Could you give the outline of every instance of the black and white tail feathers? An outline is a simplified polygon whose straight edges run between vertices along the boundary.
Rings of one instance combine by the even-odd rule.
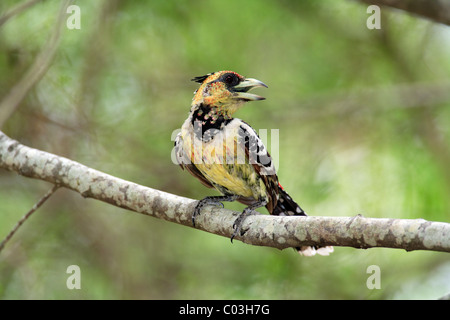
[[[279,196],[277,204],[272,213],[273,215],[288,216],[297,215],[302,216],[306,216],[306,214],[302,208],[293,200],[283,188],[279,184]],[[320,255],[326,256],[333,252],[334,250],[332,246],[319,247],[313,246],[304,246],[296,248],[300,255],[309,256],[314,256],[316,253]]]
[[[288,194],[279,184],[279,196],[278,201],[276,206],[273,210],[272,214],[275,215],[287,216],[296,215],[306,216],[306,214],[303,210]]]

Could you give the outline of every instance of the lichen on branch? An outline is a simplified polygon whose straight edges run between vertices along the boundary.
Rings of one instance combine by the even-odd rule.
[[[415,250],[428,250],[450,252],[450,223],[428,221],[421,219],[393,219],[367,218],[360,216],[351,217],[295,216],[274,216],[257,214],[247,217],[242,226],[243,233],[235,238],[249,244],[276,248],[280,249],[310,245],[322,246],[326,245],[362,248],[383,247],[404,249],[408,251]],[[25,146],[10,138],[0,131],[0,167],[27,177],[47,181],[55,185],[73,190],[83,196],[99,200],[115,206],[187,226],[192,227],[192,214],[196,201],[127,181],[88,167],[72,160]],[[221,236],[230,237],[233,231],[233,223],[240,213],[212,206],[206,206],[196,220],[196,228]]]

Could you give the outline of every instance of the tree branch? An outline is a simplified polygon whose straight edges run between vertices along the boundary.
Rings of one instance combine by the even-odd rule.
[[[3,250],[6,244],[12,237],[26,220],[39,208],[48,200],[59,187],[60,186],[54,185],[33,207],[21,218],[10,232],[0,244],[0,252]]]
[[[14,113],[26,95],[40,79],[44,76],[51,64],[58,48],[61,33],[65,25],[66,9],[73,0],[64,0],[62,3],[56,23],[55,28],[48,40],[46,44],[29,69],[19,81],[0,102],[0,128],[2,128],[7,119]]]
[[[0,27],[5,23],[12,17],[16,15],[21,13],[30,7],[43,0],[29,0],[31,1],[24,2],[17,5],[13,8],[11,9],[0,17]]]
[[[251,245],[267,246],[281,249],[306,245],[322,245],[345,246],[360,248],[383,247],[411,250],[428,250],[450,252],[450,223],[434,222],[418,219],[383,219],[365,218],[361,216],[351,217],[286,217],[263,215],[248,216],[241,229],[246,231],[244,235],[239,235],[235,238]],[[146,187],[114,177],[63,157],[27,147],[10,138],[0,131],[0,167],[20,174],[27,177],[43,180],[76,191],[84,197],[93,198],[126,209],[187,226],[192,227],[191,217],[196,201]],[[214,234],[231,237],[233,222],[240,213],[216,207],[206,206],[196,221],[197,228]]]
[[[435,22],[450,25],[450,1],[446,0],[360,0],[358,1],[373,5],[386,6],[397,9],[400,9],[413,14],[427,18]]]

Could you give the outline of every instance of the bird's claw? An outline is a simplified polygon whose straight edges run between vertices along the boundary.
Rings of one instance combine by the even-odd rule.
[[[194,210],[192,217],[192,223],[195,228],[195,220],[198,215],[200,215],[201,209],[206,205],[212,205],[218,207],[224,208],[224,204],[222,202],[209,199],[203,199],[198,202]]]
[[[247,216],[253,213],[255,211],[251,210],[247,210],[247,209],[243,211],[234,222],[232,227],[233,227],[234,230],[230,239],[231,243],[232,242],[236,235],[240,234],[241,236],[241,229],[243,222]]]

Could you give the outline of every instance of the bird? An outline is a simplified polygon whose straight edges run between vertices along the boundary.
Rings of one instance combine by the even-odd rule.
[[[189,114],[175,140],[174,146],[176,159],[181,168],[186,170],[208,188],[214,188],[220,192],[221,196],[208,196],[198,202],[192,214],[192,223],[195,228],[195,220],[204,206],[209,205],[223,206],[222,202],[228,202],[237,201],[247,206],[234,222],[231,242],[236,235],[241,234],[241,226],[246,217],[255,213],[256,208],[265,207],[271,215],[306,216],[305,212],[289,195],[279,183],[274,164],[267,149],[255,130],[249,124],[242,120],[234,117],[234,113],[248,102],[264,100],[266,98],[248,92],[257,87],[269,87],[261,81],[253,78],[247,78],[233,71],[225,71],[214,72],[190,79],[201,85],[194,93]],[[302,246],[295,249],[303,256],[312,256],[316,254],[328,255],[333,251],[333,247]]]

